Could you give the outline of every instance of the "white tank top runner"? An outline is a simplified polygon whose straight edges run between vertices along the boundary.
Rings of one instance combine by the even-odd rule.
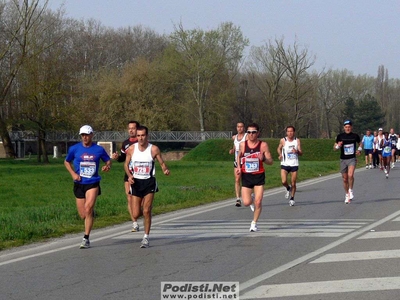
[[[237,157],[240,149],[240,143],[244,142],[246,139],[247,133],[245,133],[242,138],[242,139],[239,140],[237,139],[238,135],[236,135],[234,139],[235,153],[235,161],[237,161]]]
[[[298,154],[297,153],[293,153],[292,150],[295,149],[297,150],[298,144],[297,138],[294,138],[294,140],[290,142],[291,141],[288,141],[286,137],[284,138],[285,142],[284,146],[282,148],[282,156],[281,165],[288,166],[299,166]]]
[[[133,169],[133,177],[137,179],[146,179],[154,177],[155,173],[154,162],[151,152],[152,145],[153,144],[149,143],[147,148],[143,151],[138,150],[139,144],[135,142],[134,147],[134,152],[131,158],[131,165]]]
[[[378,134],[377,138],[378,142],[377,146],[377,150],[382,150],[381,145],[381,140],[385,139],[384,138],[384,136],[379,136]]]

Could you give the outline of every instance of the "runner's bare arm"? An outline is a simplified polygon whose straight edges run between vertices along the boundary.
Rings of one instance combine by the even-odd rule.
[[[125,151],[126,155],[124,166],[125,173],[127,174],[128,178],[128,182],[132,184],[133,184],[134,180],[133,175],[130,171],[129,168],[130,161],[134,151],[134,145],[132,145]]]
[[[273,163],[272,155],[271,155],[268,144],[266,142],[262,142],[261,144],[261,148],[260,149],[263,156],[263,157],[262,161],[266,164],[268,165],[272,165]]]
[[[157,146],[153,145],[151,150],[153,158],[157,159],[161,167],[164,174],[168,176],[169,174],[170,176],[170,172],[162,157],[160,150]]]
[[[280,141],[278,148],[277,147],[278,159],[281,160],[282,158],[282,149],[284,146],[284,141],[283,137]]]

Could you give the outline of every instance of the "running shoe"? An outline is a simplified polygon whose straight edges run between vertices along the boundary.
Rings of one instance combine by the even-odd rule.
[[[289,202],[289,206],[294,206],[295,204],[295,202],[292,198]]]
[[[370,168],[368,167],[370,166],[366,165],[366,169]]]
[[[349,204],[351,201],[349,195],[350,194],[346,194],[345,198],[345,202],[344,200],[345,204]]]
[[[238,198],[236,201],[235,206],[237,207],[241,207],[241,200]]]
[[[393,162],[391,165],[391,168],[394,168],[395,166],[395,164]]]
[[[386,175],[387,173],[387,171],[385,167],[384,172]]]
[[[148,238],[146,238],[144,237],[141,242],[141,244],[140,248],[148,248],[149,246],[149,242]]]
[[[351,189],[349,189],[349,199],[352,200],[353,200],[354,196],[353,190]]]
[[[250,232],[254,232],[258,231],[258,228],[256,222],[252,221],[251,224],[249,231]]]
[[[89,239],[87,239],[83,238],[81,243],[80,245],[80,249],[85,249],[90,248],[90,243]]]
[[[385,177],[386,175],[386,179],[388,179],[389,175],[389,174],[386,173]]]
[[[251,195],[251,200],[250,209],[254,212],[255,209],[254,205],[254,201],[255,197],[253,192]]]
[[[139,226],[137,222],[133,222],[132,228],[132,232],[138,232],[139,230]]]
[[[370,163],[369,168],[370,169],[372,169],[372,165]]]
[[[291,186],[289,186],[287,190],[286,188],[286,192],[285,197],[287,199],[289,199],[290,194],[291,190]]]

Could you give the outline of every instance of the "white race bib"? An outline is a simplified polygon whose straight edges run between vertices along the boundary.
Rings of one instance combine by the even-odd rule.
[[[259,159],[257,158],[245,158],[245,172],[247,173],[251,173],[259,171]]]
[[[354,144],[346,144],[348,145],[344,145],[344,155],[353,155],[355,153],[354,148]]]
[[[80,162],[80,175],[81,177],[90,178],[96,173],[96,163],[94,162]]]
[[[143,176],[150,176],[151,169],[152,163],[150,162],[135,162],[135,164],[133,170],[134,175]]]

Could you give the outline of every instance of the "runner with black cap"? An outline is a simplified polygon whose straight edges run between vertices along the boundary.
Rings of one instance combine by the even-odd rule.
[[[360,136],[357,134],[352,132],[352,124],[351,120],[345,120],[343,124],[344,126],[344,132],[339,134],[336,139],[334,146],[335,151],[340,149],[340,171],[342,175],[343,181],[343,185],[345,192],[345,203],[349,204],[354,197],[353,189],[354,183],[354,175],[357,162],[356,155],[360,155],[362,148],[360,145],[361,141]]]

